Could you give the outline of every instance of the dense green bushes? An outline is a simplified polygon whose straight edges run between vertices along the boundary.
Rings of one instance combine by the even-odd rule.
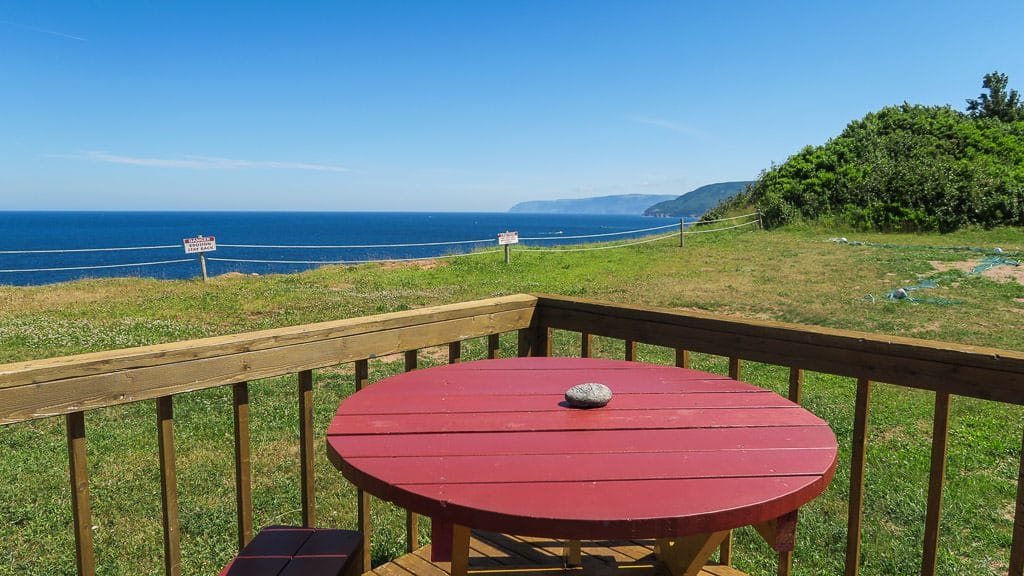
[[[715,210],[716,215],[740,205],[755,205],[762,211],[765,225],[771,228],[800,219],[823,220],[864,230],[897,231],[955,230],[966,225],[1007,225],[1024,226],[1024,120],[1005,121],[991,117],[973,117],[947,107],[902,104],[868,114],[862,119],[850,123],[840,135],[820,146],[808,146],[782,163],[764,171],[748,191]]]

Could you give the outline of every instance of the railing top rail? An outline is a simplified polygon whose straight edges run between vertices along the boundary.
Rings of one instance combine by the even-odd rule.
[[[594,301],[539,294],[538,306],[541,325],[579,331],[716,354],[733,355],[747,359],[846,376],[868,378],[872,380],[1024,405],[1024,352],[993,348],[770,321],[733,318],[714,314]]]
[[[515,295],[379,315],[157,345],[0,365],[0,425],[135,401],[143,399],[338,364],[357,359],[526,327],[532,319],[537,298],[527,295]]]

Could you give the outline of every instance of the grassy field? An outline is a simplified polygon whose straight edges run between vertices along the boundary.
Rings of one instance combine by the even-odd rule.
[[[1022,230],[968,231],[950,235],[867,235],[808,228],[791,228],[773,232],[730,232],[689,237],[683,249],[673,239],[629,248],[561,254],[515,252],[508,267],[498,253],[419,265],[332,267],[293,276],[223,277],[206,282],[135,279],[95,280],[32,288],[0,287],[0,363],[155,343],[386,312],[519,292],[542,292],[694,310],[1023,350],[1024,287],[1014,276],[1021,268],[1001,267],[982,275],[969,272],[984,254],[939,248],[945,246],[1001,247],[1007,254],[1024,252]],[[1010,542],[1024,409],[957,397],[953,406],[939,573],[1005,574]],[[142,402],[87,414],[96,552],[102,574],[157,574],[163,569],[154,403]],[[909,574],[919,571],[930,450],[932,394],[877,385],[872,396],[862,574]],[[63,419],[48,419],[0,428],[0,576],[74,574]],[[235,543],[230,389],[184,394],[175,400],[184,574],[213,574],[231,554]],[[803,403],[831,424],[840,442],[840,468],[828,492],[801,512],[795,568],[797,575],[842,573],[854,383],[848,379],[807,374]],[[299,521],[297,417],[292,378],[255,382],[251,390],[256,524]],[[355,526],[353,491],[319,452],[317,504],[322,525]],[[352,391],[351,365],[316,372],[316,427],[322,431],[341,398]],[[404,542],[398,510],[375,504],[374,558],[379,561],[397,553]],[[756,574],[773,573],[773,557],[752,531],[740,530],[734,555],[736,566]],[[744,366],[745,380],[783,392],[786,370],[751,364]],[[918,282],[933,279],[938,286],[909,294],[938,303],[887,300],[886,293]],[[557,354],[578,354],[578,338],[559,333],[554,341]],[[374,360],[370,374],[376,379],[402,369],[399,361]],[[642,345],[640,360],[670,363],[670,351]],[[723,359],[695,355],[693,367],[725,373]],[[597,339],[599,356],[621,357],[621,342]],[[843,245],[828,240],[842,234],[853,240],[904,246],[892,248]],[[484,343],[471,340],[463,356],[481,357]],[[425,350],[420,361],[428,365],[443,358],[439,351]],[[503,338],[504,355],[514,355],[514,334]]]

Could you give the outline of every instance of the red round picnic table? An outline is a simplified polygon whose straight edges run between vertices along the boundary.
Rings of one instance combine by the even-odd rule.
[[[476,361],[412,371],[381,380],[343,400],[328,429],[327,440],[330,459],[349,481],[375,496],[433,519],[433,560],[452,560],[452,574],[465,573],[470,528],[506,533],[578,540],[657,538],[659,554],[677,574],[696,573],[732,528],[753,525],[778,551],[792,550],[797,509],[823,492],[834,474],[838,455],[835,436],[823,420],[773,392],[723,376],[689,369],[615,360],[531,357]],[[606,384],[614,398],[603,408],[573,409],[563,400],[567,388],[587,381]]]

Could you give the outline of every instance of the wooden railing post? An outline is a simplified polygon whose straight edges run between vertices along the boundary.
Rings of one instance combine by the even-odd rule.
[[[739,380],[741,377],[741,360],[737,357],[729,357],[729,377],[735,380]]]
[[[500,334],[490,334],[487,338],[487,359],[496,359],[500,357]]]
[[[793,367],[790,369],[788,399],[797,404],[800,404],[802,396],[803,373],[802,369]],[[793,551],[785,551],[779,553],[778,562],[778,568],[777,572],[778,576],[789,576],[792,574],[793,558]]]
[[[521,329],[518,332],[518,354],[521,357],[534,356],[551,356],[552,345],[551,338],[551,329],[546,327],[541,326]]]
[[[585,332],[581,333],[581,358],[589,358],[593,357],[593,334]]]
[[[866,459],[867,435],[871,382],[863,378],[858,380],[855,405],[855,412],[851,458],[850,491],[849,498],[847,543],[844,576],[857,576],[859,572],[861,529],[863,505],[864,476]]]
[[[66,415],[66,422],[74,534],[75,534],[77,572],[79,576],[95,576],[95,569],[92,530],[92,521],[89,494],[89,482],[87,461],[84,412],[74,412]]]
[[[1011,549],[1009,565],[1009,576],[1020,576],[1024,575],[1024,440],[1022,440],[1022,445],[1018,476],[1017,493]]]
[[[950,394],[943,392],[936,392],[929,480],[929,485],[921,576],[934,576],[936,568],[936,561],[942,509],[943,491],[946,467],[950,403]]]
[[[176,481],[175,449],[173,427],[173,397],[166,396],[156,399],[161,485],[161,498],[163,513],[164,558],[165,576],[180,576],[180,535],[178,501]]]
[[[534,355],[535,343],[535,330],[528,328],[525,328],[518,330],[518,357],[526,357]]]
[[[406,551],[410,553],[414,552],[419,546],[419,515],[413,512],[406,510]],[[409,372],[417,369],[418,365],[418,350],[410,350],[405,352],[404,356],[405,364],[405,371]]]
[[[690,368],[690,354],[688,350],[677,348],[675,351],[675,366],[683,368]]]
[[[362,564],[365,570],[371,570],[371,540],[372,532],[370,502],[370,495],[360,488],[357,491],[357,530],[364,535],[364,544],[362,548]],[[367,359],[354,361],[354,381],[356,391],[362,390],[369,385],[369,364]]]
[[[235,454],[236,510],[238,526],[239,551],[252,539],[253,524],[252,509],[251,474],[251,459],[249,425],[249,408],[248,385],[245,381],[233,385],[233,399]]]
[[[719,563],[727,566],[731,564],[733,537],[732,531],[729,531],[727,535],[720,545],[719,552]],[[739,380],[741,373],[740,359],[734,356],[729,358],[729,377],[735,380]]]
[[[627,361],[636,361],[637,357],[637,351],[638,349],[637,342],[632,340],[626,340],[624,343],[624,359]]]
[[[449,343],[448,348],[448,360],[449,364],[461,362],[462,350],[462,341],[457,341]]]
[[[300,430],[300,473],[302,520],[304,526],[313,528],[316,522],[315,503],[314,460],[313,399],[313,370],[305,370],[298,373],[298,399]]]
[[[794,367],[790,368],[788,399],[795,403],[800,404],[802,400],[803,370],[799,368]]]

